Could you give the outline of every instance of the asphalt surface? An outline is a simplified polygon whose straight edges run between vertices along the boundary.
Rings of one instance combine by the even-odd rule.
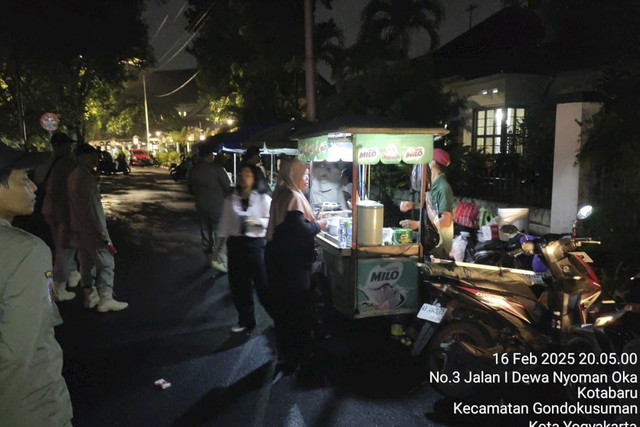
[[[428,416],[440,396],[423,383],[426,378],[423,362],[409,357],[407,348],[389,338],[387,325],[373,321],[361,323],[344,322],[334,336],[320,343],[321,362],[310,378],[284,377],[273,384],[276,357],[272,322],[260,305],[256,304],[258,326],[249,334],[231,334],[230,327],[237,322],[226,276],[212,269],[204,269],[193,202],[184,182],[174,183],[165,169],[135,168],[130,176],[101,177],[101,189],[110,232],[116,249],[115,297],[130,304],[125,311],[103,314],[83,309],[81,296],[59,305],[65,323],[55,330],[65,356],[64,374],[71,394],[76,426],[186,426],[207,425],[230,426],[259,426],[442,425],[431,421]],[[172,383],[170,388],[162,390],[153,385],[161,377]]]
[[[113,242],[119,252],[116,256],[115,294],[117,299],[129,302],[129,308],[120,312],[103,314],[84,309],[80,295],[59,305],[65,323],[55,330],[64,352],[65,363],[63,370],[71,395],[76,426],[442,426],[482,425],[501,426],[530,426],[528,417],[453,415],[453,404],[430,387],[424,360],[410,357],[408,348],[390,338],[388,319],[350,320],[338,319],[331,337],[319,342],[316,369],[306,376],[286,376],[273,383],[276,357],[272,321],[257,302],[257,327],[249,334],[232,334],[229,328],[237,322],[226,276],[210,268],[205,269],[193,201],[184,182],[173,183],[166,169],[134,168],[130,176],[119,175],[101,178],[103,201]],[[471,397],[470,402],[512,403],[565,398],[562,390],[547,387],[494,385]],[[170,382],[172,386],[163,390],[153,385],[160,377]]]

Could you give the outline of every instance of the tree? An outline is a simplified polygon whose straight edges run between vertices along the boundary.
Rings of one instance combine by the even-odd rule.
[[[196,35],[189,50],[197,58],[201,72],[197,78],[202,98],[209,103],[213,120],[221,122],[231,117],[241,122],[266,122],[288,120],[301,117],[304,105],[304,18],[302,1],[283,2],[276,0],[251,1],[247,0],[220,0],[213,3],[207,0],[189,0],[190,8],[186,14]],[[320,29],[316,44],[320,51],[318,58],[335,64],[342,38],[335,24],[328,23]]]
[[[12,2],[6,6],[0,18],[0,85],[2,109],[16,111],[10,117],[8,126],[1,131],[15,140],[23,136],[22,128],[26,128],[32,135],[44,134],[39,128],[37,118],[45,111],[58,112],[62,127],[81,138],[85,135],[87,119],[98,115],[92,109],[109,102],[110,92],[119,88],[131,74],[130,62],[143,64],[151,59],[146,27],[140,19],[145,0],[115,1],[106,0],[53,2],[42,0],[34,0],[27,2]],[[17,125],[24,119],[24,126]]]
[[[420,30],[424,30],[428,33],[430,40],[430,49],[434,49],[439,43],[438,29],[444,15],[443,6],[436,0],[372,0],[362,11],[362,23],[359,38],[359,44],[376,47],[390,53],[391,57],[407,57],[412,37],[416,33]]]
[[[238,121],[267,121],[287,119],[301,115],[299,101],[302,97],[304,86],[302,64],[304,52],[303,13],[302,2],[286,2],[286,6],[276,0],[265,0],[258,2],[243,0],[223,0],[214,2],[199,0],[188,0],[191,7],[187,15],[193,26],[202,20],[190,50],[198,60],[201,73],[198,78],[204,97],[213,103],[226,97],[229,107],[222,113],[237,115]]]

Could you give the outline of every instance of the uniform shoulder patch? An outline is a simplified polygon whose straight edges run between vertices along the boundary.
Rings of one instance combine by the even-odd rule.
[[[51,278],[52,276],[52,272],[53,271],[49,270],[44,273],[44,274],[47,279]]]

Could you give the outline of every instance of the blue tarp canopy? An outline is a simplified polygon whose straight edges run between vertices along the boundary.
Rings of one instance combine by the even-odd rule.
[[[263,124],[255,123],[242,126],[237,130],[233,132],[222,132],[217,134],[212,137],[214,143],[221,145],[221,149],[227,152],[244,153],[245,150],[242,148],[242,144],[255,134],[271,126],[271,124]]]

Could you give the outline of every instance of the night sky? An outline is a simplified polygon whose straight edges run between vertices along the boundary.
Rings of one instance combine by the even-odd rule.
[[[144,16],[149,28],[149,35],[156,59],[158,68],[163,70],[189,68],[193,68],[197,66],[196,60],[183,49],[180,53],[176,54],[184,44],[188,42],[191,35],[186,31],[187,21],[183,13],[183,9],[186,5],[186,0],[169,0],[164,4],[160,4],[155,0],[149,0],[148,9]],[[441,46],[468,29],[469,21],[469,14],[464,10],[472,3],[478,6],[473,12],[473,25],[477,24],[499,10],[502,6],[502,0],[440,0],[445,8],[445,18],[440,30]],[[360,20],[360,12],[369,0],[336,0],[331,11],[327,10],[318,2],[318,9],[316,13],[316,21],[325,21],[332,17],[344,31],[347,44],[353,43],[356,39]],[[428,40],[423,34],[410,52],[413,57],[425,53]]]

